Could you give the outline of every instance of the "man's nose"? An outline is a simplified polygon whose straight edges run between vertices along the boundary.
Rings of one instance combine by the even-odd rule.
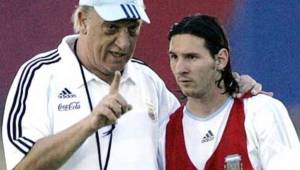
[[[189,67],[187,63],[183,58],[179,58],[175,64],[175,73],[178,74],[183,74],[187,72],[188,72],[188,67]]]
[[[129,48],[131,44],[131,38],[127,30],[122,30],[118,35],[116,39],[115,43],[121,50],[125,50],[129,49]]]

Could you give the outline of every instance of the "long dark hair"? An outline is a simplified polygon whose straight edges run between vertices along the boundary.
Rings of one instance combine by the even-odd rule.
[[[206,48],[210,51],[210,53],[215,60],[214,56],[223,48],[227,49],[229,53],[229,45],[228,40],[223,29],[221,25],[216,18],[211,16],[198,14],[194,14],[196,15],[189,16],[182,19],[179,23],[175,23],[171,28],[168,35],[169,42],[173,36],[179,34],[189,34],[205,39],[205,44]],[[232,74],[230,60],[230,56],[228,62],[228,63],[223,70],[220,71],[221,75],[220,79],[216,81],[217,86],[221,89],[221,82],[224,81],[225,90],[224,93],[228,93],[230,95],[238,91],[238,85]]]

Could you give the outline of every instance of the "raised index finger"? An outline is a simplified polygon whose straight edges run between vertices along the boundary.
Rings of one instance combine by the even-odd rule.
[[[111,84],[110,91],[109,93],[112,94],[118,93],[119,86],[121,77],[121,75],[120,71],[116,71],[114,75],[114,76],[113,80]]]

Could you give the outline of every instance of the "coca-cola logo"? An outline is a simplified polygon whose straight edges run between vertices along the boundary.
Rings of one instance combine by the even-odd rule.
[[[65,111],[76,110],[81,108],[80,103],[81,102],[71,102],[67,104],[62,104],[61,102],[58,106],[58,111]]]

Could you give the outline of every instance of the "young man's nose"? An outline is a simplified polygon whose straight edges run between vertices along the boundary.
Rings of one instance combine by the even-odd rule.
[[[189,70],[187,70],[188,66],[187,62],[183,59],[179,58],[178,59],[174,64],[174,69],[176,70],[174,70],[176,74],[180,74],[185,73]]]

